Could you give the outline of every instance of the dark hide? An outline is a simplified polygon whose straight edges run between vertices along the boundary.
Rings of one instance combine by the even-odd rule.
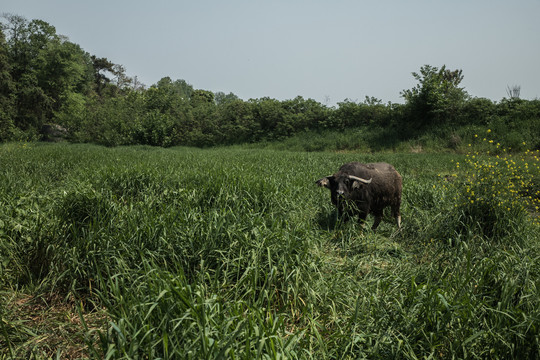
[[[358,215],[360,222],[364,222],[368,214],[373,214],[375,219],[372,229],[376,230],[382,218],[384,207],[391,206],[392,215],[395,219],[399,228],[401,224],[400,208],[402,189],[402,179],[400,175],[392,165],[385,163],[375,163],[365,164],[357,162],[343,164],[337,173],[315,181],[318,185],[330,189],[332,202],[337,208],[340,216],[346,215],[350,217]]]

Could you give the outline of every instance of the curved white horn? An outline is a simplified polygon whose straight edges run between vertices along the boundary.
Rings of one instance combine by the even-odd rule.
[[[351,175],[349,175],[349,178],[353,180],[359,181],[363,183],[367,184],[371,183],[372,179],[371,177],[369,180],[368,180]]]

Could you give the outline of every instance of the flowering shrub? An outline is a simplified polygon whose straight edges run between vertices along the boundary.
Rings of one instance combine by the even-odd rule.
[[[523,153],[511,153],[496,141],[488,138],[491,132],[488,128],[486,137],[475,136],[478,140],[490,145],[492,150],[487,152],[487,156],[474,152],[467,154],[463,164],[456,162],[456,169],[460,176],[461,181],[455,181],[454,207],[459,213],[459,219],[461,231],[474,227],[478,227],[484,236],[497,237],[508,235],[526,219],[531,219],[536,225],[540,224],[539,214],[540,204],[540,154],[538,150],[534,151],[527,150]]]

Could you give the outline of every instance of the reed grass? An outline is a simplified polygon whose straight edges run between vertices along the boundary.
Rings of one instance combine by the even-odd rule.
[[[497,211],[495,221],[506,225],[496,232],[483,231],[485,224],[465,206],[469,170],[455,167],[456,162],[466,163],[466,154],[378,154],[298,152],[237,147],[212,149],[129,147],[109,148],[87,145],[10,143],[0,146],[0,253],[0,355],[6,358],[75,358],[82,353],[91,358],[125,359],[230,358],[354,359],[483,358],[536,358],[540,357],[540,234],[535,212]],[[389,161],[403,174],[403,229],[398,233],[389,216],[375,234],[356,223],[339,221],[330,203],[329,194],[313,185],[315,180],[335,171],[343,162],[352,161]],[[53,316],[32,322],[20,298],[51,298],[45,309],[64,304],[73,316]],[[53,331],[72,321],[53,346],[44,346]],[[66,344],[77,344],[77,351],[67,351]]]

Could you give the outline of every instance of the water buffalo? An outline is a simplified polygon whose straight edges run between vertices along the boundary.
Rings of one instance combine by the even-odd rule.
[[[387,163],[371,163],[365,164],[357,162],[351,162],[341,166],[337,173],[315,181],[317,185],[330,189],[332,202],[337,208],[340,216],[345,215],[350,216],[359,215],[359,220],[362,224],[370,212],[376,217],[371,229],[376,230],[381,221],[384,207],[390,206],[392,215],[396,220],[399,229],[401,225],[400,209],[402,189],[402,177],[393,166]]]

